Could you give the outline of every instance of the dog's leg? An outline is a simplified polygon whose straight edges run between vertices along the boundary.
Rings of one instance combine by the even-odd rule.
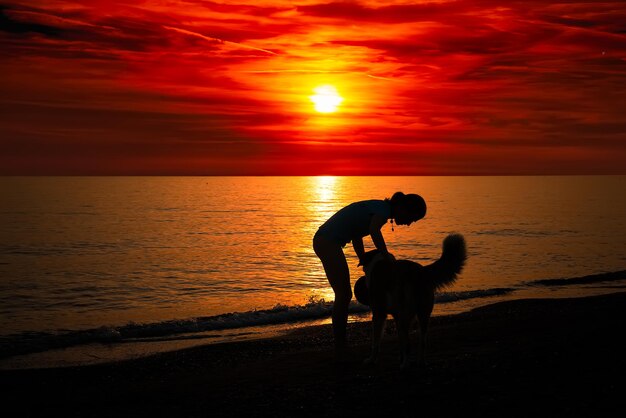
[[[434,305],[434,289],[429,289],[430,291],[425,290],[421,292],[422,298],[417,300],[419,301],[418,306],[417,315],[419,323],[420,333],[417,356],[418,367],[424,370],[426,365],[424,351],[425,353],[426,338],[429,325],[429,321]]]
[[[411,321],[410,317],[406,313],[402,313],[396,317],[396,324],[398,332],[399,343],[400,347],[400,368],[402,371],[407,370],[410,364],[410,348],[409,333]]]
[[[380,313],[376,312],[378,313],[373,313],[372,322],[372,348],[371,352],[370,357],[365,360],[364,364],[375,364],[378,359],[379,350],[387,316],[386,313]]]
[[[428,329],[431,310],[429,310],[418,313],[418,317],[420,333],[418,344],[417,355],[418,369],[425,369],[426,365],[424,351],[425,353],[426,338]]]

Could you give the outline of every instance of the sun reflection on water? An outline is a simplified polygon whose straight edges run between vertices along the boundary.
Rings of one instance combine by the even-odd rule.
[[[333,199],[335,194],[335,184],[338,178],[334,176],[320,176],[316,177],[317,185],[318,200],[324,202],[324,203],[328,201]]]
[[[338,189],[342,179],[335,176],[318,176],[311,178],[309,194],[311,197],[311,211],[309,232],[311,240],[316,230],[338,209]],[[326,301],[330,301],[334,300],[334,293],[326,280],[324,271],[320,261],[314,253],[312,247],[308,252],[311,256],[310,272],[306,275],[318,283],[323,284],[313,291],[313,296],[317,299],[323,299]]]

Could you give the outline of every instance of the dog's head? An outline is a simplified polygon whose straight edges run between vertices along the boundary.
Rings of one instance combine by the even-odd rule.
[[[365,275],[358,279],[354,288],[354,294],[357,300],[361,303],[369,306],[369,285],[371,278],[371,273],[375,265],[380,261],[390,258],[392,260],[396,259],[390,254],[387,256],[377,249],[366,252],[360,259],[358,266],[362,266]]]
[[[362,266],[364,272],[367,277],[369,277],[372,270],[375,264],[379,261],[386,259],[385,254],[381,251],[377,249],[373,249],[375,250],[368,251],[361,257],[358,266]],[[389,253],[389,257],[393,260],[395,260],[394,256]]]
[[[359,260],[358,266],[363,266],[364,269],[378,261],[384,259],[385,257],[384,253],[378,249],[374,249],[366,252],[364,254]],[[390,252],[388,254],[393,261],[395,258]]]
[[[363,256],[360,258],[358,266],[363,266],[364,270],[369,264],[371,264],[377,256],[381,254],[381,250],[376,249],[369,251],[365,252]]]

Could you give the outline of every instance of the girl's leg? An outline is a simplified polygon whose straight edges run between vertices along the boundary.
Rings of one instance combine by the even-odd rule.
[[[352,292],[350,284],[350,278],[348,265],[342,249],[340,245],[327,240],[317,235],[314,240],[314,250],[322,262],[326,275],[335,294],[335,300],[333,305],[332,320],[336,351],[340,357],[344,352],[346,344],[346,332],[349,304],[352,297]]]

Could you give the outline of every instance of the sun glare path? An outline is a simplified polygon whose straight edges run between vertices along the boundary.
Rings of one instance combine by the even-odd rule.
[[[323,85],[315,88],[314,91],[314,95],[310,96],[310,100],[314,103],[315,110],[321,113],[330,113],[335,112],[343,100],[343,97],[340,96],[335,87],[328,85]]]
[[[317,189],[319,196],[319,200],[323,202],[328,202],[334,198],[336,184],[336,177],[332,176],[321,176],[317,178]]]

